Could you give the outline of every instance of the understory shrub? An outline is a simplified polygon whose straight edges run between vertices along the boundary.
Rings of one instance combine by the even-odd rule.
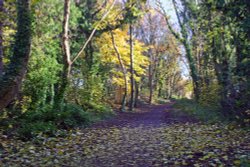
[[[93,103],[89,103],[87,104],[83,107],[86,111],[87,111],[94,114],[96,117],[102,119],[107,118],[113,115],[114,114],[111,108],[112,107],[110,107],[106,105]]]
[[[220,93],[219,95],[220,89],[220,85],[219,87],[217,83],[212,83],[209,85],[204,85],[202,86],[200,91],[201,91],[199,99],[199,104],[201,104],[203,106],[208,107],[212,106],[219,107],[221,99],[220,98]]]
[[[68,129],[68,128],[72,128],[76,126],[79,126],[88,125],[93,122],[94,122],[93,114],[86,111],[84,111],[82,107],[74,104],[67,104],[62,112],[58,112],[56,117],[56,121],[60,127]]]
[[[19,118],[15,119],[15,123],[13,123],[12,129],[16,129],[18,136],[23,139],[27,139],[35,137],[40,134],[45,134],[49,136],[53,136],[57,130],[62,129],[69,129],[77,127],[81,127],[90,125],[90,124],[113,115],[112,109],[104,105],[89,104],[85,106],[81,106],[74,104],[66,104],[63,111],[53,110],[53,106],[47,106],[35,111],[28,111],[22,114]]]
[[[35,122],[24,122],[20,125],[22,126],[17,130],[17,132],[20,138],[25,139],[33,138],[34,137],[41,133],[47,134],[47,135],[51,136],[56,132],[57,128],[57,126],[52,122],[47,122],[37,121]]]

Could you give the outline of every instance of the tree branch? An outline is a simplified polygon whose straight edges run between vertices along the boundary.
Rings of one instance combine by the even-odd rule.
[[[72,61],[72,64],[75,62],[82,53],[93,37],[97,29],[100,24],[108,15],[114,6],[117,0],[114,0],[112,4],[105,14],[102,16],[101,20],[97,23],[95,27],[92,31],[89,37],[86,42],[85,42],[83,46],[75,57]]]
[[[174,30],[171,25],[169,21],[169,17],[168,19],[167,14],[164,8],[163,7],[162,3],[159,1],[157,1],[157,5],[160,9],[161,10],[157,10],[164,18],[167,24],[168,28],[170,31],[174,36],[177,40],[181,41],[183,40],[179,33],[175,31]],[[178,15],[177,18],[179,18]],[[179,24],[180,24],[180,23],[178,20]]]

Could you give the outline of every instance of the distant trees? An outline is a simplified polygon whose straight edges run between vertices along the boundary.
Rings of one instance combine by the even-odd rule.
[[[145,80],[149,91],[149,104],[159,97],[169,98],[172,96],[167,94],[171,94],[171,91],[173,91],[173,85],[176,85],[176,80],[173,80],[172,76],[175,77],[175,74],[181,75],[180,69],[178,68],[180,65],[180,59],[179,55],[180,55],[176,40],[173,36],[169,31],[167,27],[163,17],[158,13],[152,9],[145,14],[136,28],[136,37],[141,41],[146,44],[149,48],[146,54],[149,58],[148,75]]]
[[[200,87],[199,82],[199,76],[198,76],[196,63],[194,59],[193,51],[193,47],[192,43],[189,39],[193,32],[192,31],[189,24],[188,8],[183,4],[181,4],[181,6],[183,9],[181,12],[178,8],[178,5],[176,0],[172,0],[173,7],[177,17],[178,24],[180,28],[180,33],[175,30],[172,26],[170,22],[166,12],[160,1],[158,1],[158,6],[160,9],[160,10],[165,18],[167,25],[169,29],[175,38],[184,46],[185,50],[186,60],[187,58],[190,72],[190,76],[192,77],[194,93],[196,99],[198,100],[199,98],[200,93],[199,90]]]

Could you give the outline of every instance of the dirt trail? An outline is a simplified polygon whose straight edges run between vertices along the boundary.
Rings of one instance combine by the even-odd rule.
[[[170,166],[239,166],[236,164],[240,161],[237,156],[237,151],[244,155],[249,153],[249,141],[248,134],[243,138],[236,135],[236,139],[230,138],[231,135],[235,135],[235,132],[229,131],[233,134],[228,134],[228,130],[216,125],[205,125],[201,124],[195,119],[182,113],[181,115],[176,115],[173,111],[173,102],[161,105],[143,105],[134,113],[119,113],[117,116],[110,120],[98,123],[85,131],[86,136],[91,136],[86,142],[86,154],[81,161],[80,166],[97,167],[152,167],[161,166],[161,167]],[[240,140],[234,147],[232,144],[235,140]]]
[[[105,128],[115,126],[121,127],[124,126],[128,126],[132,127],[143,126],[145,127],[150,126],[158,127],[164,124],[184,123],[189,122],[196,122],[196,120],[195,119],[188,116],[187,115],[177,116],[173,113],[173,106],[174,102],[170,102],[166,104],[152,105],[146,104],[142,105],[133,112],[118,112],[117,116],[107,121],[100,122],[92,126],[92,127],[101,128]]]

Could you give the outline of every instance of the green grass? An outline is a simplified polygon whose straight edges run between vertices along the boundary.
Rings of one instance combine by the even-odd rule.
[[[157,104],[165,104],[170,102],[171,100],[170,99],[158,98],[156,101]]]
[[[220,108],[217,106],[203,106],[199,104],[193,100],[187,99],[177,99],[175,105],[174,103],[174,108],[178,109],[176,112],[179,110],[183,112],[193,116],[202,121],[209,123],[223,122],[227,122],[228,120],[228,119],[224,117],[222,113],[220,112]]]

